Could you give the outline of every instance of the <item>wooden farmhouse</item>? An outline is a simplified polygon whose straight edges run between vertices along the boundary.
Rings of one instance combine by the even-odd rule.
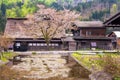
[[[98,49],[103,49],[108,50],[112,49],[111,39],[110,37],[106,37],[106,28],[104,27],[102,22],[98,21],[82,21],[84,22],[78,21],[80,22],[74,22],[73,25],[74,29],[73,27],[74,30],[72,30],[74,37],[73,37],[76,41],[76,48],[77,50],[82,49],[86,49],[84,50],[89,49],[95,48]]]
[[[30,35],[28,30],[27,30],[29,27],[25,25],[25,21],[29,20],[26,18],[8,18],[7,21],[6,28],[4,33],[5,35],[10,37],[14,39],[14,43],[13,48],[14,51],[36,51],[43,50],[47,50],[47,45],[44,39],[45,38],[39,37],[34,37],[34,35]],[[53,38],[50,43],[49,46],[51,51],[52,50],[75,50],[76,48],[72,46],[75,44],[73,39],[70,37],[66,37],[66,36],[63,32],[58,35],[55,35],[58,37]],[[69,36],[71,35],[66,35]],[[70,46],[72,47],[69,47]]]

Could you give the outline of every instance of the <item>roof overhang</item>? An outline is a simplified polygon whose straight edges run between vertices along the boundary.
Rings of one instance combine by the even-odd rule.
[[[7,20],[28,20],[28,18],[7,18]]]
[[[14,42],[45,42],[45,39],[43,38],[18,38],[14,39]],[[49,42],[62,42],[62,40],[58,38],[54,38]]]
[[[120,27],[120,12],[116,14],[107,20],[103,23],[105,26],[106,27]]]
[[[110,41],[114,38],[108,37],[85,37],[77,36],[79,37],[74,37],[75,40],[105,40]]]

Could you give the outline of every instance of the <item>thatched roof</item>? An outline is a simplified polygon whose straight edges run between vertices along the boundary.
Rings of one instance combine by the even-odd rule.
[[[22,38],[27,37],[25,34],[25,30],[23,30],[24,28],[22,27],[25,27],[24,21],[28,20],[26,19],[28,18],[7,18],[7,21],[5,30],[4,35],[8,36],[12,38],[24,37]]]
[[[8,36],[12,38],[42,38],[41,33],[40,31],[34,31],[34,29],[31,30],[29,26],[27,24],[26,26],[26,21],[29,19],[26,18],[9,18],[8,17],[7,22],[4,34],[7,36]],[[64,36],[65,36],[65,31],[61,31],[63,32],[56,34],[57,35],[53,38],[60,38]]]

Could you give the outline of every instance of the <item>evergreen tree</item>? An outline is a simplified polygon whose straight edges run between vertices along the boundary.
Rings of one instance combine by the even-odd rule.
[[[4,1],[2,1],[0,9],[0,32],[3,32],[5,28],[6,20],[6,5],[2,2]]]
[[[6,21],[6,17],[2,15],[2,12],[0,10],[0,32],[4,32]]]
[[[3,2],[1,5],[1,11],[3,16],[7,15],[6,14],[6,6]]]

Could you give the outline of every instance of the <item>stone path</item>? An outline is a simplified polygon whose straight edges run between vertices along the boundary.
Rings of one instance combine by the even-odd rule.
[[[62,56],[58,55],[53,55],[48,54],[44,55],[34,55],[24,58],[22,58],[22,60],[23,62],[19,64],[13,66],[12,69],[15,69],[21,71],[27,71],[29,72],[27,76],[23,76],[29,78],[38,78],[36,79],[44,78],[48,78],[58,76],[64,77],[68,77],[68,76],[70,69],[70,67],[69,69],[66,65],[65,67],[66,61],[66,60],[60,57]]]

